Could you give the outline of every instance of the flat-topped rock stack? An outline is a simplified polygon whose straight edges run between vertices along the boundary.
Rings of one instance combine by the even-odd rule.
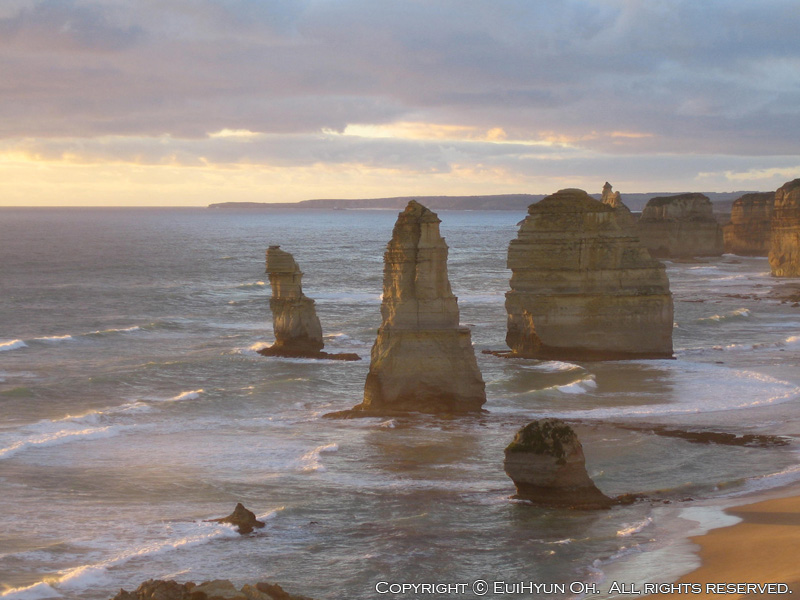
[[[271,245],[266,252],[266,268],[272,291],[269,305],[272,312],[275,343],[271,346],[258,351],[261,355],[297,358],[313,358],[343,360],[361,360],[357,354],[330,354],[322,351],[324,345],[321,325],[316,313],[314,300],[307,297],[303,294],[301,283],[303,274],[291,254],[280,249],[279,245]]]
[[[771,219],[771,247],[769,253],[769,261],[772,275],[778,277],[800,277],[800,179],[796,179],[783,185],[776,191]]]
[[[724,250],[722,228],[714,217],[712,203],[707,196],[697,193],[688,193],[672,196],[655,197],[648,202],[637,224],[639,236],[654,258],[690,258],[702,256],[721,256]]]
[[[768,256],[771,243],[771,217],[775,196],[775,192],[759,192],[746,194],[735,200],[732,205],[730,224],[724,228],[724,252],[745,256]]]
[[[412,200],[398,218],[384,256],[384,277],[381,309],[382,321],[371,354],[371,362],[365,385],[364,400],[353,411],[376,412],[464,413],[480,411],[485,401],[485,386],[478,367],[468,328],[460,326],[457,299],[452,293],[447,272],[448,248],[439,231],[439,220],[436,214]]]
[[[634,358],[666,358],[672,356],[673,304],[664,265],[652,258],[636,237],[619,225],[616,210],[590,197],[584,190],[566,188],[530,206],[526,219],[521,223],[517,238],[509,244],[508,267],[512,272],[510,290],[506,295],[508,323],[506,340],[513,356],[528,358],[572,360],[608,360]]]

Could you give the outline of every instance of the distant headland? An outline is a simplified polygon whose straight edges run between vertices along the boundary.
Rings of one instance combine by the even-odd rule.
[[[504,194],[498,195],[455,196],[408,196],[362,199],[313,199],[296,202],[226,202],[210,204],[207,208],[216,209],[257,210],[298,209],[386,209],[403,210],[410,200],[416,200],[433,210],[494,210],[527,211],[528,206],[543,199],[547,195],[521,194]],[[734,200],[749,192],[744,190],[732,192],[703,192],[715,206],[716,212],[729,213]],[[655,192],[651,193],[635,193],[623,194],[624,203],[633,211],[641,211],[649,200],[654,197],[676,195],[682,192]],[[600,199],[601,194],[592,194],[593,198]]]

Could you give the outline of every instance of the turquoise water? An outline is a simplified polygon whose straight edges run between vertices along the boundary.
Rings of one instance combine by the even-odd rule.
[[[701,264],[667,264],[675,305],[675,360],[580,363],[503,360],[479,351],[505,348],[506,249],[522,216],[513,212],[440,212],[441,230],[450,247],[449,273],[464,323],[470,326],[488,397],[485,415],[454,420],[425,417],[331,421],[321,415],[359,403],[379,317],[383,255],[397,213],[393,211],[292,211],[249,213],[188,209],[1,209],[0,218],[0,588],[1,597],[106,599],[147,579],[276,581],[292,592],[323,599],[414,598],[416,594],[378,594],[376,583],[536,582],[567,585],[567,593],[541,597],[573,597],[592,584],[604,598],[615,573],[658,582],[691,568],[694,558],[682,540],[731,496],[800,479],[794,446],[761,448],[703,445],[616,426],[621,423],[662,424],[796,436],[800,390],[800,309],[765,298],[772,284],[766,259],[727,256]],[[503,449],[522,425],[544,415],[577,420],[591,476],[605,493],[653,492],[671,504],[639,504],[596,513],[544,510],[509,500],[514,487],[502,470]],[[316,300],[329,352],[356,352],[365,359],[356,363],[267,359],[254,351],[272,341],[263,251],[273,243],[292,253],[304,272],[304,292]],[[243,538],[226,526],[202,521],[228,514],[239,500],[268,522],[259,534]],[[467,592],[434,597],[473,597]]]

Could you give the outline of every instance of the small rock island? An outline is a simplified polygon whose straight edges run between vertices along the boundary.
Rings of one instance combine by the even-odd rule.
[[[531,422],[517,432],[514,439],[505,450],[504,469],[515,485],[517,492],[514,498],[526,500],[541,506],[586,509],[610,508],[616,502],[601,492],[590,478],[585,467],[585,459],[582,447],[573,429],[566,423],[558,419],[549,418]]]
[[[583,189],[564,189],[530,206],[525,220],[521,223],[517,238],[511,241],[508,251],[508,268],[512,271],[510,291],[506,293],[506,309],[508,314],[506,342],[511,350],[510,357],[564,360],[611,360],[641,358],[668,358],[672,356],[673,302],[664,265],[652,258],[631,229],[619,225],[619,210],[590,197]]]

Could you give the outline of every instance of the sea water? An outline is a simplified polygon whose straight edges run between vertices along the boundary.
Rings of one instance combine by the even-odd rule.
[[[608,597],[611,580],[667,582],[691,568],[696,560],[684,537],[725,522],[718,509],[731,496],[800,479],[795,445],[764,448],[702,444],[651,434],[648,424],[796,437],[800,391],[800,309],[767,298],[773,282],[766,259],[725,256],[693,264],[666,263],[675,302],[675,360],[585,362],[507,360],[480,352],[505,349],[506,250],[523,215],[512,212],[440,212],[441,230],[450,247],[449,274],[465,326],[469,326],[487,389],[486,414],[450,419],[429,416],[328,420],[322,415],[359,404],[380,314],[383,254],[397,211],[298,211],[246,212],[200,209],[1,209],[0,218],[0,597],[105,599],[151,578],[199,581],[224,577],[239,585],[268,579],[314,599],[416,598],[423,595],[392,592],[396,583],[432,583],[456,586],[434,597],[473,597],[474,581],[507,585],[546,584],[553,594],[508,593],[502,597]],[[592,478],[606,494],[647,493],[660,500],[594,512],[541,509],[509,499],[515,488],[502,469],[503,451],[521,425],[548,415],[576,421]],[[304,292],[316,301],[328,352],[358,352],[360,363],[264,358],[255,351],[273,341],[263,251],[273,243],[292,253],[304,273]],[[204,521],[230,513],[240,501],[268,523],[254,535],[240,536],[230,526]]]

